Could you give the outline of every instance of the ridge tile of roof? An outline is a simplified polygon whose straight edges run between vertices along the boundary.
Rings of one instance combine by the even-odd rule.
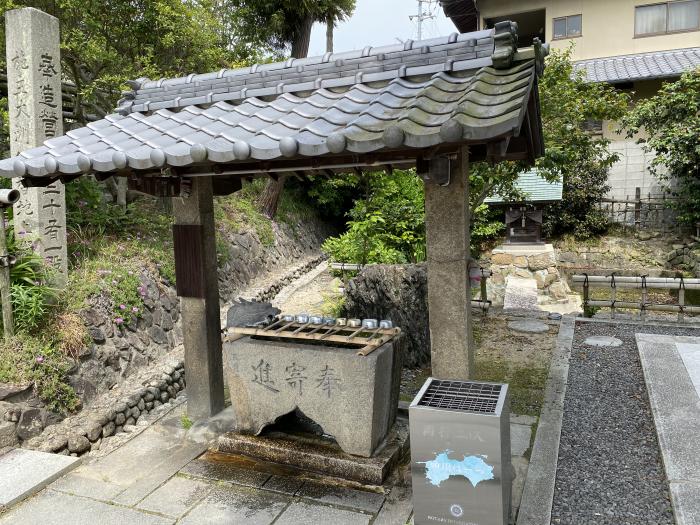
[[[366,47],[360,50],[336,53],[328,53],[318,56],[266,64],[255,64],[249,67],[236,69],[223,69],[219,71],[160,80],[138,79],[130,83],[134,89],[123,94],[116,111],[122,114],[185,106],[193,104],[244,99],[250,96],[267,96],[322,87],[340,87],[361,82],[382,81],[425,74],[433,74],[444,69],[443,65],[447,63],[457,70],[482,67],[490,64],[489,60],[494,51],[494,29],[463,34],[454,33],[449,36],[378,47]]]

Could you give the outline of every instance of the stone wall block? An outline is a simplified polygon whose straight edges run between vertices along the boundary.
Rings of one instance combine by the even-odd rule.
[[[0,420],[0,448],[7,447],[11,447],[16,445],[19,441],[16,431],[16,424],[12,422],[8,421]]]
[[[46,419],[46,410],[38,408],[31,408],[23,411],[19,419],[16,432],[19,439],[25,440],[39,435],[44,430]]]

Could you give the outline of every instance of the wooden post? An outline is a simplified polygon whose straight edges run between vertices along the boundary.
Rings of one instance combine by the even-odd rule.
[[[474,350],[472,342],[470,281],[468,268],[469,254],[468,151],[466,147],[461,149],[457,159],[448,163],[441,159],[428,160],[429,170],[425,185],[426,238],[428,270],[428,296],[432,373],[435,378],[465,380],[471,378],[474,372]]]
[[[634,202],[635,209],[635,213],[634,217],[635,223],[635,229],[641,229],[641,188],[636,187],[635,192],[635,204]]]
[[[194,177],[192,183],[192,192],[189,198],[173,198],[173,208],[175,223],[173,228],[177,289],[181,306],[188,398],[188,415],[195,420],[210,417],[224,409],[224,391],[219,297],[213,204],[213,186],[211,177]]]

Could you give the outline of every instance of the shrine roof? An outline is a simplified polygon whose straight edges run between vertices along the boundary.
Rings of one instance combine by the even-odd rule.
[[[508,158],[534,161],[543,151],[536,78],[542,71],[547,47],[535,42],[532,48],[517,49],[517,25],[502,21],[495,29],[335,54],[163,80],[140,79],[131,83],[132,91],[125,93],[114,114],[48,141],[13,158],[0,161],[0,176],[68,180],[85,173],[108,174],[166,174],[184,176],[207,173],[244,175],[266,172],[318,169],[322,167],[348,170],[351,166],[409,162],[463,145],[485,146],[483,156],[495,160]]]
[[[534,169],[521,173],[515,183],[516,188],[524,197],[523,201],[533,203],[540,202],[553,202],[562,200],[563,190],[563,183],[559,181],[550,182],[540,176],[535,168]],[[498,195],[493,195],[484,200],[484,204],[501,204],[509,202]]]

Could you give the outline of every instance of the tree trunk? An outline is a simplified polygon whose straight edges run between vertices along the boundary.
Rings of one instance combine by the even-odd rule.
[[[307,17],[303,20],[293,41],[292,42],[291,56],[294,58],[303,58],[307,57],[310,43],[311,30],[314,21],[312,15],[307,15]]]
[[[331,53],[334,51],[334,21],[333,17],[329,16],[326,21],[327,28],[326,29],[326,52]]]
[[[274,218],[277,212],[279,202],[287,176],[281,174],[277,180],[269,179],[263,192],[258,199],[258,203],[261,213],[270,219]]]
[[[261,211],[268,219],[274,219],[278,208],[280,198],[285,184],[286,176],[282,175],[277,180],[269,179],[262,194],[259,196],[258,203]],[[312,26],[314,21],[310,14],[302,23],[296,36],[292,43],[292,49],[291,53],[293,58],[305,58],[308,54]]]

